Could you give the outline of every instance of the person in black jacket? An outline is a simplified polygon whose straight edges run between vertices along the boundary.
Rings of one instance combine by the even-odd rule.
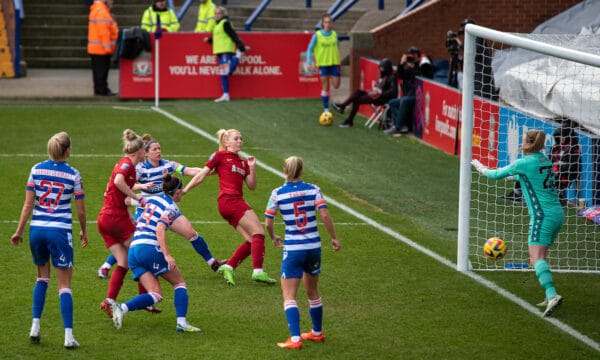
[[[416,90],[417,86],[416,77],[422,75],[421,64],[425,65],[430,63],[422,61],[421,57],[421,53],[419,49],[413,46],[409,48],[407,53],[402,56],[401,61],[397,68],[397,74],[398,78],[402,79],[402,96],[396,99],[392,99],[388,104],[392,115],[393,126],[383,132],[390,135],[405,133],[409,131],[413,115],[413,111],[416,100]]]
[[[351,105],[351,110],[347,119],[339,126],[343,128],[353,127],[353,121],[361,104],[365,104],[384,105],[390,100],[397,97],[398,91],[396,76],[394,74],[393,65],[389,59],[382,59],[379,64],[380,77],[373,83],[372,89],[366,91],[361,89],[357,90],[343,102],[333,104],[334,109],[342,114],[344,113],[347,106]]]

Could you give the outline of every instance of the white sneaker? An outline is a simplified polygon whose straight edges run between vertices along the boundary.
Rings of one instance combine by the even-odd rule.
[[[113,313],[112,318],[114,325],[119,330],[122,326],[123,316],[123,312],[121,308],[120,303],[116,302],[115,302],[111,304],[111,308],[112,312]]]
[[[545,308],[547,306],[548,302],[548,301],[549,300],[545,299],[541,302],[536,304],[536,306]]]
[[[230,97],[229,94],[224,93],[222,96],[214,100],[214,102],[218,103],[223,102],[228,102],[230,101]]]
[[[557,295],[550,299],[548,300],[548,304],[543,314],[543,317],[547,317],[551,316],[554,311],[557,307],[563,303],[563,299],[561,295]]]
[[[71,350],[75,349],[79,347],[79,343],[73,338],[71,339],[65,339],[64,346],[66,349]]]

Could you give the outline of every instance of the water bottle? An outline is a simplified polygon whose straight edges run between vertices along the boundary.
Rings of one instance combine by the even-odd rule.
[[[517,263],[511,262],[507,262],[505,265],[505,269],[528,269],[529,266],[528,263],[524,262],[515,262]]]

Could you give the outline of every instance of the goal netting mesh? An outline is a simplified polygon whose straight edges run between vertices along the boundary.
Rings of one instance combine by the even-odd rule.
[[[477,159],[490,168],[506,166],[521,156],[519,149],[523,134],[529,129],[542,129],[546,134],[546,153],[553,161],[560,197],[566,217],[565,224],[550,251],[548,261],[553,271],[600,272],[600,215],[595,218],[593,214],[600,214],[599,153],[600,140],[600,37],[589,30],[577,35],[546,35],[508,34],[469,24],[465,36],[461,162],[461,185],[459,225],[459,270],[530,270],[527,239],[530,220],[526,205],[514,181],[492,180],[480,175],[469,166],[470,159]],[[486,239],[497,236],[507,241],[509,251],[503,259],[495,261],[485,258],[482,249]]]

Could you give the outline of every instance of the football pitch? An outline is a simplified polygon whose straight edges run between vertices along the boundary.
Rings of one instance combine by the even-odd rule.
[[[459,161],[408,136],[393,138],[363,126],[365,118],[357,118],[353,129],[337,128],[343,116],[335,113],[334,127],[319,126],[320,103],[316,100],[239,100],[224,104],[196,100],[162,102],[160,111],[153,110],[150,103],[122,102],[115,103],[2,104],[0,119],[0,182],[3,186],[0,248],[5,260],[0,262],[3,318],[0,351],[1,359],[59,358],[104,359],[112,357],[138,359],[178,358],[185,359],[366,359],[521,359],[542,358],[587,359],[600,357],[599,277],[593,274],[554,273],[555,285],[565,301],[551,319],[543,319],[535,306],[544,296],[533,272],[494,272],[462,274],[455,270],[458,202]],[[343,250],[331,252],[325,229],[320,227],[324,243],[320,290],[324,306],[325,343],[305,343],[301,352],[277,348],[275,344],[289,336],[279,287],[252,283],[250,258],[235,271],[237,287],[228,287],[219,275],[212,272],[184,239],[170,232],[169,245],[186,281],[189,293],[188,321],[203,330],[199,333],[176,333],[172,288],[163,280],[162,314],[152,315],[143,311],[128,313],[119,331],[98,307],[107,292],[107,281],[98,279],[96,271],[108,253],[95,225],[102,202],[102,195],[114,164],[122,156],[121,135],[125,128],[152,135],[161,143],[163,157],[190,166],[202,166],[217,146],[213,135],[221,128],[238,128],[244,137],[243,151],[258,158],[256,191],[245,190],[245,197],[261,219],[270,191],[284,182],[281,172],[284,158],[295,154],[305,159],[304,180],[320,185],[326,197]],[[89,246],[83,250],[75,240],[75,264],[73,280],[74,336],[82,346],[71,353],[63,348],[63,331],[58,304],[56,276],[52,274],[41,324],[41,344],[29,343],[32,291],[36,275],[26,239],[18,248],[10,245],[23,203],[25,186],[31,165],[46,159],[47,138],[59,131],[68,131],[74,144],[69,163],[83,174],[88,220]],[[212,176],[183,198],[179,207],[206,240],[216,258],[229,257],[242,239],[219,215],[216,205],[218,179]],[[266,239],[265,271],[278,275],[281,253]],[[302,289],[297,296],[303,332],[309,330],[308,302]],[[138,289],[129,272],[118,300],[125,301],[136,294]],[[277,234],[284,235],[280,214],[276,219]],[[75,221],[74,235],[80,230]]]

